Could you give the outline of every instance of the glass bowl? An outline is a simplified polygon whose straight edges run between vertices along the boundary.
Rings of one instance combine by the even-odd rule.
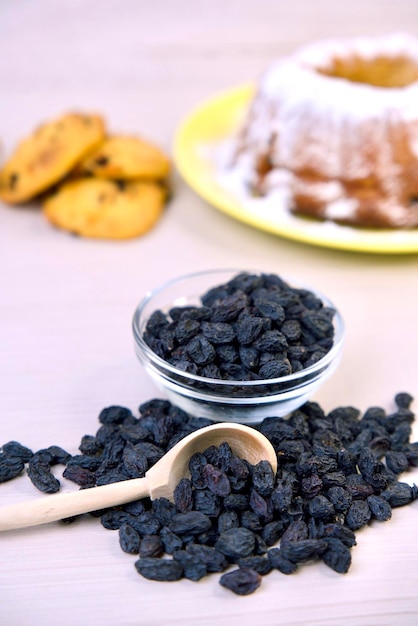
[[[266,275],[261,271],[224,269],[203,271],[175,278],[145,295],[135,310],[133,318],[133,330],[136,354],[150,376],[169,401],[196,417],[203,417],[218,421],[237,422],[247,424],[258,423],[267,417],[284,417],[305,403],[332,374],[339,363],[344,337],[344,323],[340,314],[329,299],[312,288],[300,285],[281,276],[291,288],[307,290],[322,301],[323,305],[335,311],[332,321],[334,329],[333,343],[328,352],[319,360],[312,365],[288,375],[264,380],[229,380],[214,378],[208,378],[183,371],[157,355],[144,340],[144,332],[150,317],[157,309],[167,315],[173,307],[202,306],[201,297],[211,289],[225,283],[240,274]]]

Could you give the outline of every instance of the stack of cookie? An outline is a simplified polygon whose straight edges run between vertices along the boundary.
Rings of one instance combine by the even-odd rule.
[[[44,215],[54,225],[75,234],[87,237],[111,239],[127,239],[137,237],[149,231],[161,217],[168,194],[168,179],[170,172],[170,162],[167,156],[155,145],[141,138],[127,135],[107,135],[104,119],[98,115],[69,113],[52,122],[43,125],[18,145],[15,151],[0,171],[0,199],[9,204],[17,205],[36,199],[41,202]]]

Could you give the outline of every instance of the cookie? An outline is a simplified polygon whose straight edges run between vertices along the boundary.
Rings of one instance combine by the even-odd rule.
[[[130,182],[121,184],[114,181],[92,178],[87,178],[65,183],[57,192],[44,201],[43,206],[44,215],[55,226],[81,236],[93,238],[114,239],[127,239],[137,237],[149,231],[157,222],[162,214],[166,197],[166,191],[162,186],[152,182]]]
[[[28,201],[58,182],[81,160],[105,139],[105,127],[103,119],[97,115],[87,115],[75,113],[70,113],[40,127],[29,137],[21,142],[0,171],[0,198],[9,204],[17,204]]]
[[[106,139],[104,143],[95,150],[85,159],[78,170],[82,174],[86,174],[101,178],[125,180],[144,179],[152,179],[163,180],[168,176],[170,169],[170,162],[167,156],[155,145],[141,138],[127,135],[115,135]]]

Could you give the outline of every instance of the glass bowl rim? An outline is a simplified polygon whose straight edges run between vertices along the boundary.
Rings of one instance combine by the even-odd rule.
[[[332,348],[318,361],[312,365],[297,372],[284,376],[268,379],[252,380],[248,381],[244,380],[208,378],[180,370],[160,357],[147,345],[142,336],[140,325],[141,315],[146,305],[150,303],[154,297],[161,293],[166,289],[185,280],[213,274],[230,273],[232,278],[238,274],[270,275],[275,273],[259,270],[228,268],[220,268],[193,272],[172,278],[155,288],[148,291],[136,307],[132,321],[133,334],[137,345],[145,356],[161,370],[172,373],[176,378],[181,377],[185,382],[188,380],[208,385],[214,385],[227,388],[238,385],[243,387],[254,388],[261,387],[269,384],[274,385],[295,381],[307,377],[314,376],[317,372],[330,364],[338,353],[344,341],[345,335],[345,324],[341,313],[329,298],[314,288],[305,285],[284,275],[275,274],[293,288],[308,290],[321,300],[325,306],[332,308],[335,312],[333,320],[334,328],[334,342]],[[214,283],[213,287],[218,286]]]

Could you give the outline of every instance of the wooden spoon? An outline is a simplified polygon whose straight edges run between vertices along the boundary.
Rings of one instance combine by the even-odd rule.
[[[0,509],[0,531],[33,526],[108,507],[119,505],[148,496],[152,499],[163,497],[173,499],[174,490],[180,479],[188,475],[188,466],[190,458],[195,452],[202,452],[211,445],[219,446],[224,441],[228,442],[233,452],[238,456],[245,459],[254,465],[263,460],[269,461],[275,473],[277,469],[277,456],[269,440],[257,430],[240,424],[220,423],[200,429],[183,438],[154,465],[148,470],[143,478],[131,479],[107,485],[61,494],[53,495],[27,502],[11,505]]]

